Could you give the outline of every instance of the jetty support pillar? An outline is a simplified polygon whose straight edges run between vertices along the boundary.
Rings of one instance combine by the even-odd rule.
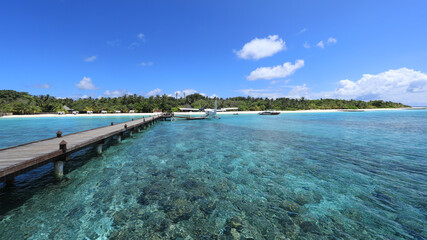
[[[96,148],[97,154],[100,155],[102,154],[103,150],[103,144],[106,142],[104,140],[100,141],[98,144],[97,142]]]
[[[59,144],[59,148],[64,154],[54,161],[54,173],[57,178],[62,178],[64,174],[63,172],[64,162],[69,160],[70,158],[70,154],[65,152],[67,151],[67,142],[64,140],[62,140]]]
[[[121,133],[117,135],[117,143],[121,143],[122,141],[122,134]]]
[[[54,162],[54,173],[55,177],[60,179],[63,178],[64,174],[64,166],[65,162],[70,160],[70,154],[64,154],[64,155],[60,157],[61,158],[55,161]]]
[[[54,162],[54,171],[55,177],[60,178],[62,178],[64,174],[63,172],[64,162],[65,161],[61,161],[59,160]]]

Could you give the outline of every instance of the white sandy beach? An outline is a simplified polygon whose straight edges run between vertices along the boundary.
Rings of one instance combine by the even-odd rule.
[[[60,118],[67,117],[98,117],[129,116],[151,116],[161,114],[159,113],[116,113],[102,114],[98,113],[90,114],[82,113],[77,115],[71,114],[60,115],[56,114],[46,114],[24,115],[11,115],[1,117],[3,118],[27,118],[50,117],[56,117]],[[284,111],[278,111],[278,112],[287,114],[288,113],[316,113],[335,112],[339,112],[347,109],[333,109],[331,110],[306,110]],[[232,115],[236,113],[241,114],[257,114],[263,111],[231,111],[227,112],[217,112],[218,115]],[[360,109],[358,110],[371,111],[380,111],[403,110],[409,108],[382,108],[380,109]],[[175,114],[180,115],[197,115],[204,114],[204,112],[175,112]]]

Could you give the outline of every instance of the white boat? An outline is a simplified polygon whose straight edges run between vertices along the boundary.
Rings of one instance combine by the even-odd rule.
[[[281,113],[276,111],[276,110],[268,110],[258,113],[260,115],[278,115]]]

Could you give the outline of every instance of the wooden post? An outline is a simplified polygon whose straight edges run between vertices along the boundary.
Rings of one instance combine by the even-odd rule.
[[[64,161],[55,161],[54,164],[54,171],[55,177],[60,178],[62,178],[64,174],[63,173]]]
[[[139,126],[137,127],[136,128],[136,132],[139,133],[141,132],[141,127]]]
[[[132,128],[129,132],[129,136],[132,137],[133,135],[134,128],[133,130]]]
[[[63,157],[62,156],[60,160],[54,161],[54,173],[57,178],[62,178],[64,174],[63,173],[64,162],[69,160],[69,157],[70,155],[66,153],[67,147],[67,142],[64,140],[62,140],[59,144],[59,149],[63,151],[65,153]]]
[[[65,153],[67,149],[67,142],[64,140],[62,140],[59,144],[59,149],[63,151]]]
[[[103,145],[105,142],[105,140],[101,140],[101,141],[97,143],[96,148],[97,154],[100,155],[102,154],[103,150]]]
[[[121,143],[122,141],[122,133],[121,133],[117,135],[117,143]]]
[[[60,131],[59,130],[56,134],[58,138],[62,137],[62,132]]]
[[[101,155],[103,150],[102,146],[103,148],[103,144],[97,144],[96,148],[98,155]]]

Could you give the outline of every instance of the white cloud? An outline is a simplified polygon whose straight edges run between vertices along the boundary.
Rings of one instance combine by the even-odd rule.
[[[97,55],[92,56],[88,57],[87,57],[83,60],[86,62],[92,62],[96,60],[97,59]]]
[[[254,88],[238,90],[238,92],[242,93],[246,96],[277,99],[275,98],[299,98],[303,97],[305,98],[309,98],[310,89],[305,84],[297,86],[290,86],[270,87],[263,89],[252,89]],[[292,88],[287,94],[286,92],[288,88]]]
[[[182,92],[180,91],[175,91],[174,94],[175,97],[181,97]]]
[[[307,29],[305,28],[301,29],[297,34],[298,35],[303,33],[307,31]]]
[[[107,45],[112,46],[118,46],[120,42],[120,40],[110,40],[112,41],[107,41]]]
[[[332,37],[331,37],[327,39],[326,44],[327,45],[329,45],[327,46],[333,45],[337,43],[337,39],[336,39]],[[323,49],[324,47],[325,49],[325,42],[322,40],[318,42],[315,46],[316,46]],[[305,47],[303,48],[308,48],[306,49],[313,47],[307,42],[305,42],[303,46]]]
[[[286,79],[288,80],[273,80],[269,83],[273,85],[275,84],[284,83],[288,83],[292,80],[290,79]]]
[[[271,35],[266,38],[260,39],[256,38],[245,44],[242,49],[236,52],[238,57],[244,59],[253,59],[257,60],[263,58],[272,56],[277,53],[281,51],[287,49],[284,41],[276,35]]]
[[[48,89],[52,86],[49,84],[38,84],[34,85],[34,88]]]
[[[261,67],[251,72],[249,76],[247,76],[247,80],[253,81],[256,80],[260,79],[264,79],[268,80],[276,78],[284,78],[292,74],[298,69],[304,66],[304,60],[296,60],[294,65],[290,62],[286,62],[282,65],[280,65],[272,67]]]
[[[139,33],[138,35],[137,33],[137,37],[139,40],[139,42],[132,42],[128,47],[128,49],[134,49],[140,46],[140,42],[145,42],[145,35],[143,33]]]
[[[194,94],[199,92],[197,90],[193,89],[185,89],[181,91],[179,90],[175,91],[173,95],[174,97],[177,96],[180,98],[193,94]],[[201,93],[198,94],[202,94],[200,95],[204,96],[207,94]]]
[[[152,66],[154,63],[150,61],[151,62],[141,62],[140,65],[143,66]]]
[[[377,99],[400,102],[408,104],[427,104],[427,74],[420,71],[416,71],[412,69],[404,68],[393,70],[389,70],[375,75],[369,74],[364,74],[360,80],[352,81],[347,79],[339,81],[339,87],[334,91],[333,96],[346,99],[373,100]]]
[[[286,97],[280,89],[255,89],[251,88],[249,89],[245,89],[239,90],[237,91],[247,96],[249,96],[257,98],[261,97],[262,98],[270,98],[274,99],[284,97]]]
[[[209,98],[213,99],[214,98],[220,98],[215,94],[211,94],[213,95],[209,96]]]
[[[113,98],[116,97],[120,97],[124,95],[132,95],[132,94],[128,92],[124,89],[122,90],[113,90],[115,91],[106,90],[104,93],[105,96]]]
[[[90,94],[90,96],[85,94],[81,94],[82,93],[78,94],[74,94],[67,98],[71,98],[76,100],[79,99],[83,99],[91,97],[95,96],[94,95],[94,93]],[[64,99],[66,98],[61,98]]]
[[[303,97],[305,98],[309,98],[309,94],[310,90],[306,85],[307,84],[302,84],[304,85],[296,86],[290,90],[286,96],[288,98],[299,98]]]
[[[420,71],[416,71],[412,69],[404,68],[390,70],[376,74],[364,74],[360,80],[352,81],[347,79],[339,81],[339,87],[333,91],[319,92],[311,92],[306,84],[295,86],[286,94],[283,94],[284,88],[250,89],[238,90],[246,95],[254,97],[263,97],[276,98],[280,97],[297,98],[305,97],[306,98],[329,98],[365,100],[365,101],[374,100],[381,100],[399,102],[410,105],[414,105],[423,106],[427,105],[427,74]]]
[[[138,42],[134,42],[132,43],[127,47],[130,49],[134,49],[138,47],[139,47],[140,44]]]
[[[198,91],[194,89],[186,89],[181,92],[185,93],[186,96],[197,93]]]
[[[153,96],[160,95],[162,92],[162,90],[158,88],[157,88],[153,90],[148,92],[146,95],[147,96]]]
[[[315,99],[316,98],[333,98],[350,100],[351,99],[368,101],[371,100],[381,100],[399,102],[410,105],[427,105],[427,74],[420,71],[416,71],[412,69],[404,68],[390,70],[376,74],[364,74],[358,81],[352,81],[347,79],[339,81],[339,87],[333,91],[317,92],[311,92],[309,88],[305,84],[298,86],[294,86],[286,95],[286,97],[293,98],[298,98],[302,97]],[[268,89],[262,91],[260,95],[269,93],[272,91],[280,92],[280,90],[274,90]],[[257,96],[256,92],[251,96]]]
[[[83,77],[83,79],[77,84],[76,85],[79,89],[84,90],[93,90],[97,89],[93,83],[92,82],[91,78],[87,77]]]
[[[328,38],[327,42],[329,45],[334,44],[338,43],[337,42],[337,39],[336,39],[332,37]]]

